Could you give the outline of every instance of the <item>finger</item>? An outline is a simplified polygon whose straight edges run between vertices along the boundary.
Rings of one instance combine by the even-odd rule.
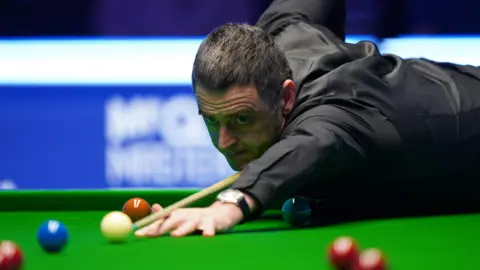
[[[210,237],[214,236],[215,234],[215,223],[213,219],[211,218],[207,218],[202,221],[201,229],[203,232],[203,236]]]
[[[172,215],[163,222],[155,233],[155,234],[162,235],[176,228],[186,221],[188,216],[183,212],[178,210],[174,212],[173,211]]]
[[[152,212],[155,212],[153,213],[158,212],[160,211],[164,208],[162,207],[158,204],[153,204],[151,208]]]
[[[140,237],[151,236],[155,233],[152,233],[158,230],[158,229],[164,221],[164,219],[160,219],[162,220],[158,220],[147,226],[140,229],[135,232],[135,236]]]
[[[177,228],[171,232],[171,235],[175,237],[180,237],[193,233],[196,229],[198,224],[194,221],[186,221],[183,223]]]
[[[151,224],[150,225],[138,230],[135,232],[135,236],[141,237],[148,236],[157,236],[155,232],[159,230],[158,229],[164,221],[165,219],[163,218]],[[161,211],[163,208],[158,204],[153,204],[151,208],[153,213]]]

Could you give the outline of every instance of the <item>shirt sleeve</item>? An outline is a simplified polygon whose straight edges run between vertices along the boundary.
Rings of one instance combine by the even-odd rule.
[[[275,35],[282,31],[283,28],[295,21],[302,21],[309,24],[322,26],[330,30],[336,36],[344,41],[345,37],[346,7],[346,0],[274,0],[264,13],[260,17],[256,25],[264,30],[271,35]]]
[[[286,198],[300,189],[314,183],[318,187],[318,181],[325,181],[327,177],[339,173],[345,173],[349,170],[354,170],[356,166],[361,166],[376,149],[387,149],[399,142],[398,135],[391,124],[378,110],[365,108],[355,112],[349,109],[328,105],[322,105],[313,109],[308,115],[297,122],[287,136],[275,144],[258,159],[250,163],[232,187],[240,190],[252,196],[259,204],[258,215],[268,208],[271,202]]]

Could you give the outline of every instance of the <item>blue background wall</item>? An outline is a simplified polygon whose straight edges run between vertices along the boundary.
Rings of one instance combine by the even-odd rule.
[[[0,42],[0,148],[0,187],[4,189],[14,188],[23,189],[138,188],[205,187],[233,173],[223,157],[213,148],[197,109],[190,85],[191,64],[201,38],[152,39],[57,39],[5,40]],[[427,57],[435,60],[480,65],[480,37],[450,36],[438,37],[404,36],[395,38],[377,41],[382,52],[398,54],[405,57]],[[375,38],[367,36],[349,36],[349,42]],[[454,55],[448,53],[453,47],[462,49]]]

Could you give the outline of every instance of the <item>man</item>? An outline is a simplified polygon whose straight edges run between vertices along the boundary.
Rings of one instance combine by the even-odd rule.
[[[480,183],[473,176],[479,174],[480,148],[480,70],[473,67],[437,63],[426,60],[405,60],[393,55],[380,55],[375,45],[369,42],[346,45],[343,41],[343,23],[325,20],[345,11],[343,6],[339,12],[323,0],[277,0],[266,10],[255,27],[241,24],[227,24],[213,31],[201,45],[195,59],[192,78],[200,112],[204,119],[214,144],[226,157],[232,168],[243,171],[240,178],[209,207],[180,209],[174,212],[163,222],[159,221],[137,232],[138,236],[158,236],[169,232],[174,236],[183,236],[199,230],[207,237],[228,229],[245,220],[253,220],[274,202],[298,194],[314,199],[322,198],[326,201],[340,201],[349,199],[353,210],[357,209],[355,204],[367,200],[374,207],[387,201],[405,203],[425,195],[438,202],[449,200],[453,195],[479,202]],[[320,16],[316,13],[321,9],[329,11]],[[158,205],[154,205],[154,212],[162,208]]]

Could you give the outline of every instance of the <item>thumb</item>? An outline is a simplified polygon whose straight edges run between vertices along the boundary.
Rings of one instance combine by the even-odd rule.
[[[164,208],[158,204],[153,204],[151,208],[152,210],[152,212],[158,212],[162,210]]]

